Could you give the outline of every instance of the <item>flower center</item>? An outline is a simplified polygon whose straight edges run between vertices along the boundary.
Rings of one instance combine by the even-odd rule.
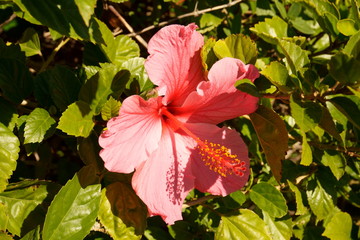
[[[209,168],[211,170],[215,172],[224,177],[234,174],[239,176],[243,176],[246,169],[245,162],[240,160],[236,154],[231,154],[230,149],[222,145],[217,143],[209,142],[206,140],[202,140],[193,133],[180,121],[171,113],[164,107],[160,111],[161,114],[165,116],[177,127],[181,129],[189,136],[195,140],[197,144],[201,158]]]

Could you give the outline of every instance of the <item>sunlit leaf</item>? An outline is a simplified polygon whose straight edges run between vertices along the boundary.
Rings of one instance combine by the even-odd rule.
[[[303,199],[302,194],[298,188],[298,187],[288,180],[287,181],[292,192],[293,191],[295,193],[296,205],[297,206],[296,215],[303,215],[307,213],[308,211],[306,207],[305,207],[303,203]]]
[[[86,25],[88,26],[92,15],[93,15],[96,5],[97,0],[74,0],[74,1],[78,8],[79,12],[81,15]]]
[[[24,33],[22,37],[19,42],[20,44],[21,50],[24,51],[26,56],[41,55],[41,50],[39,37],[37,32],[32,28],[27,28]]]
[[[100,184],[87,185],[83,186],[83,184],[79,179],[78,173],[63,187],[61,189],[52,202],[46,215],[42,235],[44,240],[52,240],[59,239],[63,240],[68,239],[82,239],[89,233],[91,228],[94,224],[98,213],[101,194],[101,188]]]
[[[0,124],[0,179],[0,192],[1,192],[5,189],[9,179],[15,169],[17,164],[16,162],[18,158],[18,154],[20,150],[19,147],[20,143],[18,139],[6,126],[1,123]]]
[[[114,117],[118,116],[120,107],[121,106],[121,102],[116,100],[111,96],[110,97],[106,103],[104,105],[101,111],[102,120],[107,121]]]
[[[31,112],[26,121],[24,132],[24,136],[25,138],[24,143],[31,143],[42,142],[44,138],[49,136],[52,132],[52,131],[56,129],[53,128],[56,122],[49,114],[45,109],[40,108],[36,108]]]
[[[259,183],[252,187],[252,188],[250,192],[250,198],[258,207],[264,211],[266,211],[270,216],[275,217],[280,217],[284,216],[287,212],[288,208],[287,209],[286,201],[281,192],[276,189],[273,185],[266,183]]]
[[[301,159],[300,163],[305,166],[309,166],[313,161],[312,152],[312,150],[309,144],[308,143],[307,138],[305,132],[302,132],[302,144]]]
[[[266,228],[264,221],[256,214],[252,211],[247,209],[240,209],[239,213],[235,215],[229,216],[222,216],[220,224],[215,234],[215,239],[249,239],[266,240],[270,240],[271,238]]]
[[[325,166],[329,166],[331,170],[334,175],[338,180],[344,175],[345,171],[346,164],[346,160],[343,155],[340,152],[328,150],[326,151],[324,151],[324,153],[321,160],[322,160],[322,162]]]
[[[267,65],[266,68],[261,71],[261,75],[262,74],[282,92],[287,93],[291,92],[292,90],[293,89],[289,87],[289,73],[287,69],[284,65],[279,62],[274,61],[269,64],[271,65]]]
[[[69,106],[63,113],[59,121],[57,128],[70,135],[77,136],[85,137],[89,136],[92,129],[94,125],[93,119],[93,113],[89,105],[85,102],[81,101],[77,101]]]
[[[318,125],[321,119],[322,114],[322,110],[321,106],[316,103],[309,101],[304,101],[300,99],[296,96],[292,95],[290,99],[290,106],[292,115],[294,118],[296,122],[302,130],[306,132]]]
[[[287,37],[287,34],[288,24],[278,16],[274,16],[273,18],[266,18],[264,22],[260,22],[254,25],[254,27],[250,28],[250,30],[257,34],[260,37],[265,41],[272,44],[278,44],[279,40],[283,38],[283,37]]]
[[[337,27],[339,31],[340,32],[346,36],[350,36],[355,34],[358,30],[355,26],[355,21],[351,19],[342,19],[337,22]]]
[[[153,87],[153,83],[150,80],[145,70],[144,63],[145,63],[145,59],[140,57],[135,57],[125,61],[122,65],[122,67],[130,71],[131,76],[129,81],[127,82],[126,87],[126,88],[130,88],[131,82],[132,84],[134,80],[138,82],[140,89],[138,89],[139,94],[140,93],[147,90],[151,89]]]
[[[208,71],[211,67],[218,59],[215,54],[214,51],[213,47],[214,47],[217,41],[213,38],[209,38],[205,43],[201,50],[201,54],[202,64],[204,68],[205,71]]]
[[[352,220],[351,216],[347,213],[343,212],[338,212],[332,217],[329,223],[325,226],[325,230],[322,235],[327,237],[332,240],[347,239],[352,239],[351,236],[352,224]]]
[[[301,70],[304,66],[310,63],[310,61],[308,57],[308,53],[299,46],[292,42],[281,40],[280,42],[280,46],[284,55],[286,56],[286,63],[289,67],[290,71],[291,70],[292,74],[296,74],[296,72]]]
[[[214,29],[220,25],[223,20],[223,19],[220,18],[210,13],[206,13],[202,15],[200,19],[200,28],[199,32],[201,33],[205,33],[210,31]]]
[[[292,223],[291,219],[283,220],[276,220],[272,217],[271,217],[269,213],[265,211],[263,211],[264,219],[264,221],[268,228],[272,239],[287,240],[291,239],[292,235]]]
[[[281,177],[282,161],[285,157],[285,154],[287,150],[288,146],[288,135],[284,121],[273,111],[267,108],[260,105],[256,112],[249,115],[266,156],[267,161],[275,178],[280,181]]]

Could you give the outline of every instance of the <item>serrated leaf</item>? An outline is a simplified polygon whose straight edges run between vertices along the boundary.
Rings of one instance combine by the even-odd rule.
[[[331,111],[332,106],[331,105],[335,106],[337,110],[341,112],[344,116],[346,116],[347,120],[351,122],[356,128],[360,129],[360,98],[355,95],[348,95],[339,94],[335,95],[329,96],[326,98],[330,101],[326,103],[331,114]]]
[[[92,119],[94,114],[87,103],[82,101],[77,101],[69,106],[63,113],[59,121],[57,128],[70,135],[76,136],[87,137],[89,136],[92,129],[93,129],[94,123]]]
[[[351,236],[352,225],[353,225],[351,216],[347,213],[343,212],[339,212],[334,214],[329,223],[325,226],[325,230],[322,235],[329,238],[331,240],[348,239],[352,239]]]
[[[146,227],[147,210],[145,206],[130,187],[126,184],[121,182],[115,182],[103,189],[99,213],[98,217],[106,229],[114,239],[140,239]]]
[[[81,89],[79,95],[79,100],[87,103],[95,115],[99,114],[103,106],[108,99],[109,95],[111,95],[118,99],[129,79],[130,75],[129,71],[115,65],[108,64],[103,67],[84,84]]]
[[[140,90],[139,88],[138,92],[140,93],[147,90],[151,89],[153,87],[153,83],[150,80],[147,74],[144,66],[145,60],[144,58],[139,57],[135,57],[125,61],[122,65],[122,67],[130,71],[131,76],[131,80],[127,82],[126,87],[126,88],[130,88],[131,83],[135,80],[139,83]]]
[[[290,106],[292,115],[294,118],[296,122],[302,130],[306,132],[310,130],[319,124],[320,121],[322,116],[322,109],[320,105],[316,103],[309,101],[303,101],[293,94],[290,98]]]
[[[236,58],[241,60],[245,63],[255,64],[257,55],[257,51],[256,44],[250,38],[246,36],[241,34],[235,35],[234,34],[229,36],[223,40],[218,40],[215,44],[213,48],[214,52],[219,59],[226,57],[231,57]]]
[[[331,170],[333,174],[336,178],[338,180],[344,175],[345,171],[346,164],[346,160],[343,155],[339,152],[330,150],[325,150],[321,160],[324,165],[330,167]]]
[[[358,30],[355,25],[355,21],[351,19],[342,19],[337,22],[337,29],[338,29],[340,33],[344,34],[346,36],[350,36],[355,34]]]
[[[76,101],[80,90],[81,84],[79,80],[71,69],[64,66],[58,65],[53,68],[41,73],[36,77],[35,82],[35,95],[37,99],[41,104],[45,106],[49,106],[53,105],[51,99],[60,110],[62,113],[67,107],[67,106]]]
[[[0,122],[2,123],[11,130],[13,130],[16,124],[18,117],[17,110],[15,106],[9,102],[4,99],[5,98],[0,97],[0,107],[1,111],[0,118]]]
[[[49,114],[45,109],[39,108],[35,108],[29,115],[26,121],[24,132],[24,136],[25,138],[24,142],[25,144],[30,143],[39,143],[43,141],[43,139],[47,137],[52,134],[53,129],[55,131],[54,126],[56,122]]]
[[[284,121],[272,110],[267,108],[260,105],[257,110],[257,111],[249,115],[252,123],[254,127],[266,157],[268,163],[275,178],[279,181],[281,178],[282,161],[285,157],[285,154],[288,148],[288,135]]]
[[[44,240],[53,240],[57,239],[61,240],[84,239],[86,235],[90,232],[91,228],[94,224],[98,213],[101,194],[101,188],[100,184],[89,185],[82,187],[82,183],[78,179],[81,171],[70,180],[61,189],[52,202],[46,215],[43,230],[42,236]]]
[[[283,240],[287,240],[291,239],[292,235],[292,223],[291,219],[283,220],[276,220],[270,216],[268,212],[264,211],[263,210],[264,221],[267,226],[269,231],[272,238],[273,239]]]
[[[59,189],[57,184],[45,181],[37,180],[26,180],[18,183],[10,184],[6,191],[0,194],[0,203],[4,204],[6,208],[6,212],[9,218],[7,226],[8,231],[18,236],[22,236],[37,226],[43,223],[47,207],[52,199]]]
[[[80,14],[86,25],[89,26],[89,22],[91,18],[91,17],[94,13],[94,11],[96,7],[96,0],[74,0],[74,1],[78,8]]]
[[[215,239],[249,239],[266,240],[270,240],[271,238],[262,219],[256,214],[253,211],[245,209],[240,209],[239,214],[230,216],[222,216],[221,221],[217,230],[215,234]]]
[[[305,207],[303,203],[303,199],[302,194],[298,188],[298,187],[288,180],[287,181],[292,192],[293,191],[295,193],[295,197],[297,209],[295,214],[298,215],[303,215],[307,213],[308,211],[306,207]]]
[[[18,139],[4,124],[0,123],[0,179],[0,192],[1,192],[5,189],[9,179],[16,167],[17,163],[16,163],[20,149],[19,147],[20,143]]]
[[[103,120],[106,121],[110,120],[110,119],[119,115],[120,105],[121,107],[121,102],[116,100],[111,96],[110,97],[106,103],[104,105],[101,111],[101,115]]]
[[[20,44],[21,50],[24,51],[26,56],[41,55],[41,50],[39,37],[36,31],[32,28],[27,28],[23,34],[23,35],[19,42]]]
[[[281,217],[287,214],[287,210],[288,210],[285,199],[281,193],[281,192],[276,189],[273,185],[266,183],[259,183],[252,187],[250,191],[250,198],[258,207],[264,211],[266,211],[270,216],[275,217]]]
[[[289,80],[288,82],[289,77],[289,73],[287,69],[284,65],[279,62],[275,61],[274,61],[269,64],[271,65],[267,65],[266,68],[261,71],[261,74],[265,76],[272,83],[282,92],[287,93],[291,92],[292,90],[289,86]]]
[[[360,81],[360,61],[357,60],[353,57],[341,52],[336,53],[331,59],[329,63],[329,71],[331,76],[336,80],[345,85],[357,85]]]
[[[291,71],[292,74],[296,75],[297,71],[299,71],[306,65],[310,63],[310,61],[308,57],[308,53],[299,46],[294,43],[289,41],[281,40],[280,42],[280,46],[283,53],[286,57],[286,63]]]
[[[254,27],[250,28],[251,31],[255,33],[265,41],[272,44],[278,44],[279,40],[283,38],[283,37],[287,37],[287,34],[288,24],[278,16],[274,16],[273,18],[266,18],[264,22],[260,22],[254,25]]]
[[[302,132],[302,144],[301,159],[300,164],[305,165],[303,166],[308,166],[313,162],[312,151],[310,146],[307,141],[307,138],[305,132]]]

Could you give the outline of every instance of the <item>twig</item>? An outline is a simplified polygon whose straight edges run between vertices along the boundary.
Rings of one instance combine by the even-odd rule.
[[[42,66],[40,70],[39,69],[39,73],[45,70],[54,58],[56,54],[70,39],[71,38],[66,38],[62,40],[56,48],[52,51],[51,55],[50,55]]]
[[[124,25],[128,30],[131,34],[133,34],[135,33],[133,29],[129,23],[128,25],[128,23],[120,14],[112,5],[109,5],[108,8]],[[146,49],[147,47],[147,42],[139,35],[135,35],[135,37],[139,43],[141,43]]]
[[[17,17],[17,16],[14,12],[7,20],[0,24],[0,33],[4,32],[3,31],[3,26],[4,26],[9,23]]]
[[[159,24],[150,26],[145,28],[139,32],[127,34],[128,36],[132,37],[143,34],[144,33],[157,27],[161,27],[178,20],[189,17],[201,15],[205,13],[222,9],[228,8],[242,2],[242,0],[237,0],[233,1],[230,1],[229,3],[213,7],[205,9],[198,11],[197,8],[192,12],[178,16],[178,17],[171,19],[167,21],[160,22]]]
[[[208,200],[209,200],[220,197],[221,196],[212,195],[208,195],[192,201],[189,201],[183,204],[182,208],[188,208],[188,207],[200,204]]]

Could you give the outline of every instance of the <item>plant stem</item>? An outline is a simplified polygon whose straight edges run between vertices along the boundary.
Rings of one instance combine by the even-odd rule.
[[[56,54],[70,39],[71,38],[64,38],[52,52],[51,55],[50,55],[42,66],[40,70],[39,69],[39,73],[45,71],[46,69],[53,60]]]

